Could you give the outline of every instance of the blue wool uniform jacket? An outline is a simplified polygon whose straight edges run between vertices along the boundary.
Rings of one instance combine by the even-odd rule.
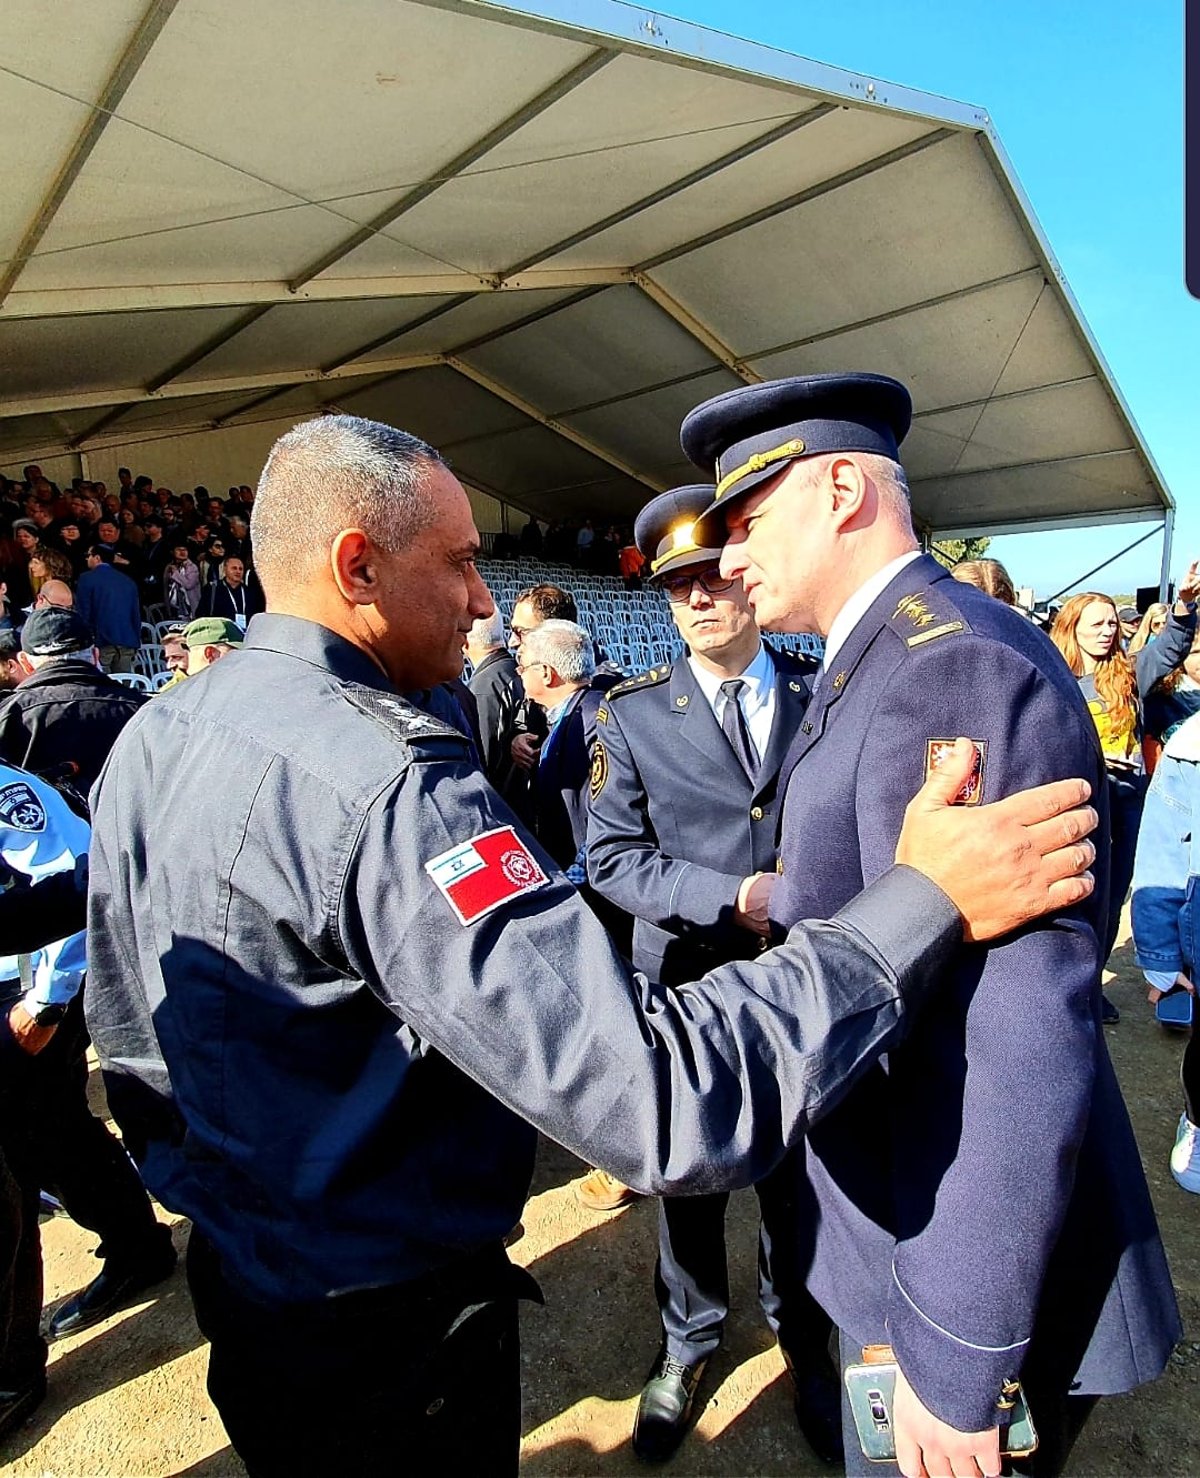
[[[737,891],[746,875],[775,869],[777,779],[804,712],[815,663],[772,652],[776,673],[776,705],[771,736],[756,782],[749,781],[684,658],[614,687],[601,711],[597,734],[603,752],[595,767],[588,835],[588,874],[591,887],[634,917],[633,962],[653,980],[673,985],[688,981],[726,959],[750,958],[762,947],[758,938],[732,921]]]
[[[541,844],[561,868],[570,867],[585,844],[587,835],[587,799],[592,746],[596,735],[596,717],[605,695],[592,687],[575,692],[567,701],[566,710],[542,742],[533,778],[534,832]]]
[[[889,1339],[918,1396],[940,1419],[968,1432],[993,1426],[1001,1381],[1018,1376],[1027,1360],[1086,1394],[1123,1391],[1160,1374],[1179,1331],[1175,1301],[1134,1138],[1104,1042],[1100,1019],[1100,975],[1107,874],[1104,770],[1095,730],[1073,677],[1048,639],[1016,613],[923,559],[906,566],[877,598],[823,674],[789,759],[781,838],[782,875],[771,908],[780,925],[830,914],[891,864],[906,805],[926,775],[930,743],[966,734],[984,750],[980,801],[989,802],[1026,786],[1073,775],[1088,778],[1100,816],[1095,892],[1088,901],[986,948],[964,945],[905,1042],[865,1077],[807,1138],[809,1171],[821,1208],[811,1287],[838,1324],[859,1344]]]

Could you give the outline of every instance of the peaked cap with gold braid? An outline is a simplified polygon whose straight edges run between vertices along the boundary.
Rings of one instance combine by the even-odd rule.
[[[724,513],[731,504],[783,470],[791,461],[827,453],[864,451],[899,461],[898,449],[911,423],[912,401],[906,386],[888,376],[866,373],[834,373],[796,377],[733,389],[703,403],[688,414],[681,428],[681,446],[691,461],[706,473],[715,471],[717,482],[710,505],[698,518],[694,536],[706,545],[724,544]]]
[[[657,496],[638,513],[634,536],[638,548],[648,561],[648,577],[652,582],[670,571],[689,565],[704,564],[720,560],[720,547],[700,547],[693,538],[693,526],[697,517],[713,503],[713,484],[678,486]]]

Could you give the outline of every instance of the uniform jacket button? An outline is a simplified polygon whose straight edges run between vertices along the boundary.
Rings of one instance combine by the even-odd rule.
[[[756,805],[751,809],[750,814],[752,820],[755,821],[763,820],[764,812],[762,807]]]

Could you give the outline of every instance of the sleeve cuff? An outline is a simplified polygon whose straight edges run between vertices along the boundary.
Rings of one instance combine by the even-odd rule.
[[[916,1006],[937,980],[962,942],[962,921],[959,912],[946,894],[921,872],[904,865],[894,865],[838,912],[834,921],[856,930],[894,971],[907,1008]]]
[[[998,1403],[1005,1382],[1018,1380],[1029,1340],[998,1347],[973,1344],[952,1334],[925,1315],[905,1292],[894,1270],[887,1325],[889,1337],[902,1372],[926,1409],[959,1432],[981,1432],[998,1425]]]

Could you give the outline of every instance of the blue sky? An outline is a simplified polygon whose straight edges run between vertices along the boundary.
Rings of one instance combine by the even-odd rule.
[[[1154,0],[1138,6],[1106,0],[838,0],[741,0],[673,0],[664,8],[680,17],[822,61],[986,108],[1070,284],[1178,504],[1173,575],[1200,551],[1200,500],[1195,496],[1193,466],[1200,427],[1200,304],[1186,293],[1183,266],[1183,5],[1180,0]],[[1033,584],[1044,597],[1118,551],[1153,525],[1122,524],[1093,530],[1008,536],[994,541],[991,552],[1005,561],[1018,584]],[[1156,536],[1088,583],[1117,592],[1158,582],[1161,540]]]

